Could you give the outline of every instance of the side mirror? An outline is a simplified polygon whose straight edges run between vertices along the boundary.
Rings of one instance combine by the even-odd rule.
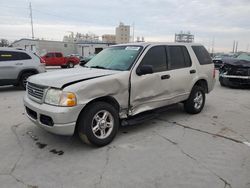
[[[153,73],[153,69],[152,65],[141,65],[143,66],[139,66],[136,71],[137,75],[142,76],[140,75],[152,74]]]
[[[45,58],[49,58],[48,54],[47,56],[46,54]]]

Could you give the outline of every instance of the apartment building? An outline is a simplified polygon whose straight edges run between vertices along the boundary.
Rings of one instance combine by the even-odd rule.
[[[128,43],[130,42],[130,26],[128,25],[123,25],[125,24],[121,22],[117,28],[116,26],[116,42],[117,44]]]

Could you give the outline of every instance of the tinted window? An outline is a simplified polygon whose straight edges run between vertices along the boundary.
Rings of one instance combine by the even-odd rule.
[[[27,54],[23,52],[18,52],[4,51],[0,51],[0,61],[11,61],[20,60],[24,60],[31,59],[31,57]]]
[[[168,46],[168,52],[170,63],[170,69],[176,69],[183,68],[191,66],[191,62],[190,57],[186,48],[187,47],[181,46]]]
[[[192,46],[192,48],[196,56],[199,61],[200,64],[202,65],[207,64],[211,64],[212,62],[212,60],[209,54],[205,48],[206,47],[200,46]]]
[[[62,54],[60,53],[56,53],[55,56],[58,57],[62,57]]]
[[[31,58],[28,54],[21,52],[15,52],[18,54],[19,58],[19,60],[24,60],[31,59]]]
[[[186,48],[187,47],[182,46],[182,50],[185,62],[186,66],[186,67],[190,67],[192,64],[191,59],[189,53]]]
[[[147,53],[144,57],[140,65],[140,66],[145,65],[151,65],[153,68],[153,72],[157,72],[166,71],[167,69],[166,52],[166,51],[164,46],[155,46],[157,47],[152,47]]]
[[[47,58],[54,57],[54,54],[52,53],[47,53],[46,56]]]

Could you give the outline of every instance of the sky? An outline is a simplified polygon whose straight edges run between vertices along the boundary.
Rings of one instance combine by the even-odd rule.
[[[32,5],[35,38],[42,38],[52,40],[62,40],[64,35],[69,35],[69,31],[84,33],[93,33],[100,36],[104,34],[115,34],[115,28],[122,22],[127,25],[134,25],[135,37],[139,36],[143,36],[147,42],[173,42],[175,33],[191,31],[195,38],[195,42],[201,43],[206,46],[210,52],[214,46],[214,52],[227,52],[232,51],[233,45],[233,40],[238,41],[238,50],[246,51],[250,51],[250,0],[133,0],[73,0],[69,1],[59,0],[8,0],[0,0],[0,38],[4,38],[13,41],[22,38],[31,38],[31,27],[30,22],[29,1]]]

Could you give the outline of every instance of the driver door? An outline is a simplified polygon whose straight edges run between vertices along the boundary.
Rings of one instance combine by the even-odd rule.
[[[163,106],[167,105],[167,101],[166,99],[170,96],[171,86],[169,81],[169,77],[167,69],[167,63],[166,46],[153,46],[148,49],[140,59],[137,64],[132,71],[131,76],[131,85],[130,106],[130,110],[129,115],[134,115],[139,113],[145,111],[157,108]],[[153,74],[138,75],[135,71],[143,65],[148,65],[152,66],[153,70]]]

